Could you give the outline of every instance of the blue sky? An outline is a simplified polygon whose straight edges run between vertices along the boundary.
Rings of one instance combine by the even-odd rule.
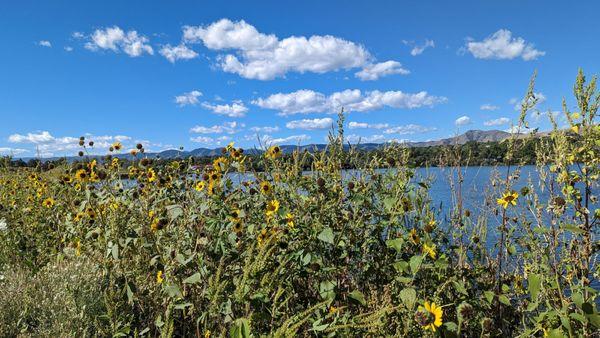
[[[108,144],[118,140],[130,147],[141,140],[150,151],[177,148],[217,147],[232,141],[243,147],[256,146],[258,137],[265,143],[323,143],[337,110],[344,106],[349,112],[347,118],[348,142],[441,139],[469,129],[509,129],[516,116],[515,105],[525,92],[531,74],[538,69],[537,91],[540,101],[538,107],[542,112],[559,111],[562,98],[566,96],[572,109],[572,84],[579,66],[589,74],[597,74],[600,48],[596,43],[600,30],[596,23],[600,2],[582,1],[576,6],[564,1],[259,1],[201,2],[197,1],[6,1],[0,4],[0,41],[4,42],[0,59],[0,153],[22,156],[51,156],[76,154],[79,135],[96,141],[96,153],[104,153]],[[549,129],[545,116],[531,116],[531,125]]]

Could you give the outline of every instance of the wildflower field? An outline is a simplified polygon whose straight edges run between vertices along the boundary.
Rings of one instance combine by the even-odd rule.
[[[446,153],[448,169],[459,178],[451,183],[454,203],[444,212],[430,201],[429,183],[406,166],[408,150],[399,144],[388,144],[381,155],[359,161],[343,146],[343,114],[325,152],[283,154],[278,146],[271,146],[260,157],[261,171],[256,171],[245,152],[231,143],[210,166],[193,166],[191,160],[158,161],[145,157],[143,143],[133,150],[129,161],[110,155],[101,159],[86,156],[94,141],[82,138],[79,161],[45,170],[12,168],[7,160],[0,170],[0,336],[50,336],[249,337],[340,336],[581,337],[599,336],[600,322],[598,311],[598,227],[600,220],[596,195],[600,170],[600,131],[596,115],[600,101],[595,78],[587,83],[581,71],[574,86],[576,111],[563,104],[568,127],[557,126],[535,149],[539,178],[521,186],[514,185],[522,164],[513,158],[524,138],[536,138],[536,134],[514,134],[508,140],[502,171],[496,171],[481,190],[481,209],[476,214],[462,206],[460,171],[468,159]],[[536,101],[532,80],[522,105],[518,128],[524,128]],[[342,163],[352,163],[362,174],[354,177],[343,176]],[[238,182],[230,173],[248,173],[254,179]],[[485,244],[491,231],[499,233],[492,246]],[[118,142],[107,153],[126,152]],[[307,160],[313,164],[310,172],[302,171]]]

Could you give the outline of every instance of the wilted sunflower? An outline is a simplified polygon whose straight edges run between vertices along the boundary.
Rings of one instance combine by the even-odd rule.
[[[294,222],[294,218],[293,214],[289,213],[287,213],[285,219],[286,225],[291,228],[293,228],[295,224]]]
[[[517,192],[513,190],[514,191],[507,191],[503,194],[502,198],[497,199],[497,204],[501,206],[505,209],[510,205],[511,205],[515,206],[517,202],[518,197],[518,193]]]
[[[413,228],[412,230],[411,228],[410,235],[411,241],[415,244],[419,244],[420,242],[420,238],[415,228]]]
[[[434,332],[442,325],[442,321],[443,311],[441,307],[432,302],[424,301],[424,307],[420,306],[415,316],[416,321],[423,327],[427,330],[431,330]]]
[[[276,214],[279,209],[279,201],[275,200],[272,200],[267,203],[266,211],[266,215],[269,217],[270,217]]]
[[[268,235],[267,231],[266,229],[262,229],[258,236],[257,235],[257,240],[258,246],[262,246],[263,245],[265,240],[267,239]]]

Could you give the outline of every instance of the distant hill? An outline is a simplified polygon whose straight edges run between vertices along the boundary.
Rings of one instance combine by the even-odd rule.
[[[405,145],[412,147],[423,147],[458,144],[460,145],[469,142],[476,142],[480,143],[501,141],[509,137],[511,134],[507,132],[498,130],[470,130],[462,134],[454,137],[437,140],[421,142],[409,142]],[[171,149],[156,153],[146,153],[145,155],[149,157],[159,157],[165,159],[196,157],[211,157],[218,156],[222,154],[223,147],[211,149],[209,148],[199,148],[189,151],[183,151]],[[320,151],[326,148],[327,144],[311,144],[307,145],[281,145],[282,153],[290,153],[295,150],[304,151]],[[358,149],[366,151],[373,150],[383,147],[385,143],[363,143],[356,145]],[[259,154],[263,152],[261,149],[245,149],[245,154]],[[130,154],[125,153],[113,156],[121,158],[131,158]],[[79,157],[74,156],[66,158],[69,160],[75,160]],[[54,160],[61,157],[55,157],[53,158],[47,158],[44,160]],[[103,156],[92,156],[100,159]],[[32,158],[21,158],[26,161]]]

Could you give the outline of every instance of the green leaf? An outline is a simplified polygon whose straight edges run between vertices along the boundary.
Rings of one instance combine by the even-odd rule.
[[[391,239],[386,241],[386,245],[387,247],[395,249],[398,253],[400,253],[402,248],[403,243],[403,239],[399,238],[395,238],[397,239]]]
[[[190,276],[183,280],[183,283],[190,284],[194,284],[200,282],[202,278],[200,273],[196,273]]]
[[[461,282],[453,281],[453,284],[456,291],[460,293],[468,296],[468,293],[464,286],[463,282]]]
[[[169,217],[171,221],[172,221],[177,218],[183,214],[183,208],[179,205],[171,205],[166,207],[168,217]]]
[[[131,289],[129,284],[126,284],[126,291],[128,299],[128,303],[131,304],[133,303],[133,293]]]
[[[531,299],[535,301],[536,300],[539,293],[539,291],[541,287],[541,276],[538,274],[534,274],[532,273],[528,275],[528,289],[531,296]]]
[[[331,281],[322,281],[319,285],[319,290],[320,296],[324,299],[333,299],[335,296],[335,291],[334,291],[336,284]]]
[[[563,227],[563,229],[571,232],[575,234],[580,234],[584,233],[584,230],[580,228],[576,225],[572,224],[565,224]]]
[[[413,274],[414,275],[417,273],[420,268],[421,264],[423,260],[423,256],[421,255],[416,255],[412,257],[411,258],[409,263],[411,271]]]
[[[499,295],[499,298],[498,298],[501,303],[505,305],[509,306],[511,305],[510,301],[508,297],[504,295]]]
[[[355,290],[348,294],[348,296],[351,298],[357,301],[362,305],[364,306],[366,305],[366,301],[364,295],[361,291],[357,290]]]
[[[165,287],[165,292],[172,298],[182,298],[183,296],[180,290],[177,285],[172,284]]]
[[[493,300],[495,295],[494,292],[490,291],[484,291],[484,295],[487,301],[487,302],[491,304]]]
[[[250,326],[248,320],[244,318],[240,318],[235,321],[230,330],[230,337],[233,338],[249,338],[250,336]]]
[[[328,227],[325,227],[318,236],[318,240],[319,238],[320,240],[330,244],[334,244],[334,235],[332,229]]]
[[[416,301],[416,290],[412,288],[407,288],[400,291],[400,298],[405,306],[408,310],[412,310]]]
[[[560,329],[554,329],[549,331],[547,337],[550,338],[563,338],[565,337]]]
[[[533,302],[529,303],[527,307],[527,311],[532,311],[536,309],[537,309],[537,308],[539,304],[536,300],[535,302]]]

